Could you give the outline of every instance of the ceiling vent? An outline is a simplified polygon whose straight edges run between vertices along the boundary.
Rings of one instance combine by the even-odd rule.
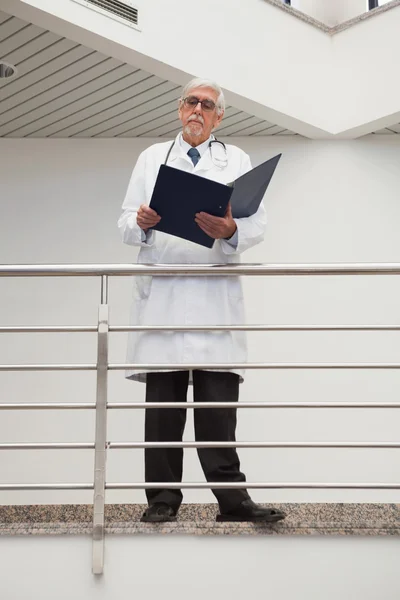
[[[74,0],[76,2],[103,14],[104,14],[128,25],[136,27],[138,26],[138,9],[134,7],[132,2],[129,0]]]

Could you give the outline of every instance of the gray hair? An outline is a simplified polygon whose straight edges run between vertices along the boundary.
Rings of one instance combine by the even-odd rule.
[[[196,88],[210,88],[214,90],[217,94],[217,98],[216,105],[218,115],[222,114],[225,109],[225,100],[223,92],[220,86],[215,82],[211,80],[199,78],[194,78],[186,84],[182,92],[181,100],[186,97],[189,91]]]

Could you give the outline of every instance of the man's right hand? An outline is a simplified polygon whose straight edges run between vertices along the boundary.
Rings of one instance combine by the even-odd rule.
[[[144,204],[142,204],[139,209],[137,213],[137,223],[140,228],[145,232],[150,228],[158,224],[161,218],[155,211],[148,206]]]

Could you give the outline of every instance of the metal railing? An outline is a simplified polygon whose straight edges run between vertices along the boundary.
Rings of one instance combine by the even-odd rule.
[[[50,364],[0,365],[0,371],[33,371],[92,370],[97,372],[97,394],[95,403],[0,403],[0,410],[96,410],[95,442],[72,443],[1,443],[0,450],[88,449],[94,451],[94,483],[26,484],[0,484],[0,490],[93,490],[93,573],[102,574],[104,563],[104,510],[106,490],[171,488],[194,489],[210,488],[289,489],[361,489],[400,490],[400,483],[279,483],[263,482],[223,483],[214,482],[194,483],[160,482],[106,483],[106,452],[113,449],[234,447],[239,448],[372,448],[399,449],[400,443],[394,442],[291,442],[107,442],[107,410],[135,409],[182,408],[180,402],[156,403],[109,403],[107,399],[107,371],[131,369],[147,371],[189,369],[225,370],[240,369],[400,369],[400,363],[263,363],[181,364],[110,364],[108,358],[108,340],[110,332],[149,331],[219,331],[223,330],[268,331],[400,331],[400,325],[331,326],[236,325],[228,326],[109,326],[108,277],[145,275],[168,276],[248,276],[389,275],[400,275],[400,263],[391,264],[343,264],[273,265],[251,264],[202,265],[0,265],[0,277],[35,277],[92,276],[101,278],[101,293],[97,327],[87,326],[0,327],[0,333],[65,332],[97,332],[97,362],[92,364]],[[213,408],[346,409],[399,409],[400,402],[246,402],[234,403],[213,403]],[[209,408],[208,402],[187,403],[187,408],[195,410]]]

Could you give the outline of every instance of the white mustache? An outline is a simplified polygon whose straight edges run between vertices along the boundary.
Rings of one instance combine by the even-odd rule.
[[[202,124],[204,124],[204,120],[199,114],[199,117],[196,117],[195,115],[191,115],[193,116],[189,117],[188,122],[194,121],[198,122]]]

